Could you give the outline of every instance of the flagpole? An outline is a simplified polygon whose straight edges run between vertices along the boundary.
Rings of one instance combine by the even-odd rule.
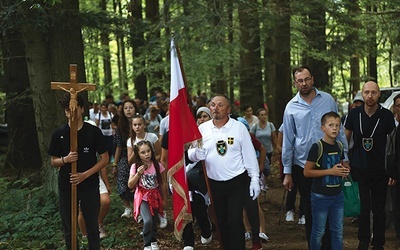
[[[218,220],[215,211],[214,204],[212,196],[212,194],[209,182],[207,172],[204,161],[201,161],[207,189],[209,197],[210,197],[210,203],[209,207],[210,215],[211,218],[215,223],[216,230],[218,237],[220,248],[220,249],[224,250],[223,249],[222,241],[218,224]],[[180,51],[176,42],[174,40],[174,45],[176,50],[179,63],[182,74],[183,81],[186,91],[187,98],[189,107],[192,109],[192,104],[188,90],[185,73],[184,70],[181,58]],[[202,141],[200,138],[198,141],[198,146],[202,148]]]

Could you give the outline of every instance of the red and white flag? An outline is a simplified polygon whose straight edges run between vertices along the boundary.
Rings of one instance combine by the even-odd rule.
[[[201,138],[201,134],[199,131],[193,115],[188,104],[187,91],[185,85],[182,67],[173,38],[171,41],[171,76],[170,99],[169,137],[168,148],[168,175],[173,187],[173,192],[172,196],[174,220],[174,233],[177,239],[181,239],[185,225],[192,221],[192,217],[186,177],[184,165],[184,144]]]

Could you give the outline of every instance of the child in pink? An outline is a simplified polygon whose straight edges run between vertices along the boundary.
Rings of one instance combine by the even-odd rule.
[[[130,170],[130,176],[128,182],[128,187],[132,189],[135,188],[134,202],[134,217],[136,221],[140,212],[143,222],[144,250],[159,250],[156,237],[158,218],[158,214],[164,215],[163,209],[166,204],[167,193],[166,176],[166,171],[162,164],[156,161],[154,151],[150,141],[139,141],[134,147],[134,156],[133,163]]]

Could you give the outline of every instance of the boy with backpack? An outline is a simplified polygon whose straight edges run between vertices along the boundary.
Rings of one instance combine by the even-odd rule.
[[[321,249],[321,244],[322,238],[325,233],[325,228],[328,222],[331,238],[331,249],[338,250],[343,249],[343,228],[344,198],[342,190],[342,178],[347,177],[350,171],[349,169],[344,167],[341,163],[343,159],[343,145],[335,139],[339,133],[341,122],[340,116],[335,112],[328,112],[323,115],[321,119],[321,128],[324,133],[324,137],[311,146],[304,169],[304,177],[313,177],[311,192],[312,228],[310,240],[310,250]]]

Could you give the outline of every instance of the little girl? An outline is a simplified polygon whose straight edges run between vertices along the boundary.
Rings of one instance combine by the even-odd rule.
[[[158,217],[158,213],[164,214],[163,210],[167,196],[166,173],[165,169],[162,164],[156,161],[154,151],[150,142],[148,141],[139,141],[133,148],[134,157],[130,172],[128,187],[132,189],[136,187],[134,198],[134,217],[136,221],[140,212],[143,222],[144,250],[159,250],[156,237]]]
[[[134,154],[133,153],[133,145],[137,144],[140,141],[146,140],[151,142],[153,148],[155,152],[155,157],[157,161],[159,161],[161,156],[161,144],[159,139],[157,135],[153,133],[149,133],[145,131],[146,126],[145,121],[145,119],[140,115],[136,115],[132,117],[130,133],[130,137],[127,141],[127,147],[128,163],[131,164],[133,163]]]

